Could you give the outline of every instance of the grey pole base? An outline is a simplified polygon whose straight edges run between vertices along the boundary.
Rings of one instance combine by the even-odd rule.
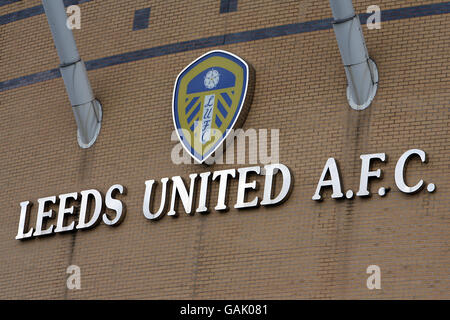
[[[361,105],[358,105],[354,100],[350,86],[347,87],[347,98],[348,102],[352,109],[357,110],[363,110],[367,108],[372,102],[376,94],[378,87],[378,70],[376,64],[373,60],[369,58],[369,67],[371,70],[372,75],[373,83],[370,93],[367,100]]]
[[[84,149],[90,148],[95,142],[99,134],[101,129],[102,113],[102,107],[99,101],[95,99],[96,100],[93,100],[94,111],[96,115],[97,119],[97,122],[94,129],[94,133],[91,139],[88,143],[83,142],[83,141],[80,134],[80,130],[78,128],[77,133],[77,138],[79,146]]]

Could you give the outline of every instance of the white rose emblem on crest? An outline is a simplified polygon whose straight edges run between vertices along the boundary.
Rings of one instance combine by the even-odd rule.
[[[218,85],[219,81],[220,76],[218,71],[213,69],[209,71],[208,72],[204,79],[204,84],[207,89],[212,89]]]

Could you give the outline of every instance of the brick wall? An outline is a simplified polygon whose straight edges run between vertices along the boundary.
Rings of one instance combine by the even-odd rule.
[[[237,0],[237,10],[220,14],[221,0],[181,1],[122,1],[102,0],[80,1],[82,28],[74,32],[80,54],[87,63],[95,96],[102,102],[104,114],[100,136],[92,149],[79,149],[76,139],[76,126],[62,79],[57,70],[58,60],[45,15],[39,12],[40,1],[25,0],[0,6],[0,105],[2,112],[0,166],[0,298],[49,298],[53,299],[130,298],[200,299],[211,298],[331,298],[336,299],[359,298],[450,298],[449,264],[450,217],[448,48],[450,43],[448,1],[353,1],[358,13],[364,13],[367,6],[377,3],[389,18],[379,30],[363,29],[370,54],[380,70],[380,83],[377,97],[368,109],[358,112],[349,107],[345,96],[346,80],[334,33],[326,20],[332,17],[328,1],[263,1]],[[146,180],[241,167],[246,165],[173,165],[171,159],[173,123],[171,109],[172,90],[177,74],[194,59],[212,49],[224,49],[241,56],[255,68],[257,77],[253,102],[243,129],[280,129],[280,162],[290,167],[295,182],[289,200],[280,206],[222,213],[189,216],[181,212],[177,219],[166,217],[157,222],[145,220],[141,210]],[[91,230],[21,241],[14,240],[17,231],[21,201],[33,201],[31,220],[35,222],[38,198],[94,188],[104,193],[115,182],[127,186],[127,217],[117,229],[102,224]],[[372,198],[334,201],[329,190],[320,204],[311,200],[325,162],[331,156],[338,160],[345,190],[359,187],[360,154],[380,152],[388,154],[388,162],[377,165],[384,170],[384,179],[371,181]],[[430,162],[411,161],[406,175],[409,182],[422,178],[437,185],[436,193],[421,192],[413,196],[400,193],[393,180],[395,164],[401,154],[412,147],[426,151]],[[373,263],[382,267],[382,290],[368,290],[366,268]],[[81,267],[81,290],[70,291],[66,287],[66,268],[73,263]],[[150,7],[148,27],[133,29],[136,10]],[[229,206],[236,202],[237,182],[229,184]],[[375,192],[383,185],[393,189],[382,199]],[[216,203],[218,184],[212,182],[211,203]],[[415,7],[432,12],[421,17]]]

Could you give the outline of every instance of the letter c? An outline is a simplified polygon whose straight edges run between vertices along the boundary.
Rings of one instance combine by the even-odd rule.
[[[405,167],[406,163],[412,155],[419,155],[421,159],[422,163],[426,162],[426,155],[424,151],[417,149],[412,149],[405,152],[399,159],[396,165],[395,172],[395,181],[397,186],[399,190],[405,193],[410,194],[414,193],[420,190],[424,186],[424,181],[420,180],[415,186],[411,187],[405,184],[404,175],[406,169]]]

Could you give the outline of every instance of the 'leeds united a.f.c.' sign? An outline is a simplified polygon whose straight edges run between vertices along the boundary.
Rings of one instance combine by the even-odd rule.
[[[180,142],[188,153],[201,164],[225,141],[231,129],[243,123],[252,97],[254,72],[245,61],[233,54],[223,51],[211,51],[195,60],[184,69],[176,79],[172,102],[173,120]],[[185,212],[190,215],[210,212],[212,208],[216,211],[223,211],[228,209],[227,197],[229,180],[237,179],[237,193],[234,208],[240,209],[281,204],[288,199],[291,192],[292,178],[290,168],[279,163],[260,166],[195,173],[189,175],[190,182],[188,187],[180,176],[160,179],[161,197],[158,208],[154,205],[156,180],[148,180],[143,184],[142,213],[148,220],[158,220],[166,214],[170,216],[177,216],[176,201],[180,199]],[[31,201],[20,202],[21,211],[16,239],[21,240],[56,233],[92,228],[102,221],[105,225],[114,226],[120,224],[125,216],[125,206],[122,199],[126,194],[126,188],[119,183],[110,187],[104,197],[98,190],[92,189],[53,196],[38,199],[36,218],[33,228],[29,226]],[[355,192],[351,189],[343,190],[337,163],[334,158],[329,158],[326,162],[312,199],[317,201],[322,200],[324,188],[332,189],[331,198],[338,199],[354,199]],[[413,194],[424,188],[425,182],[420,180],[409,186],[405,180],[404,174],[408,162],[412,157],[420,159],[423,164],[427,161],[425,152],[419,149],[410,149],[400,156],[395,167],[395,184],[399,191],[406,194]],[[381,178],[381,169],[370,170],[375,161],[385,162],[387,156],[383,153],[362,155],[360,180],[356,196],[365,197],[370,195],[369,178]],[[264,184],[262,194],[249,199],[248,192],[257,189],[256,179],[251,180],[251,175],[264,175]],[[215,205],[208,208],[207,200],[213,181],[218,182],[218,193]],[[391,190],[389,185],[378,190],[378,196],[383,197]],[[432,182],[425,187],[428,192],[434,192],[436,188]],[[166,207],[166,197],[170,193],[170,205]],[[71,223],[67,223],[66,218],[70,215],[74,216]],[[55,224],[49,224],[51,218],[56,218]],[[276,175],[279,188],[274,188]]]

